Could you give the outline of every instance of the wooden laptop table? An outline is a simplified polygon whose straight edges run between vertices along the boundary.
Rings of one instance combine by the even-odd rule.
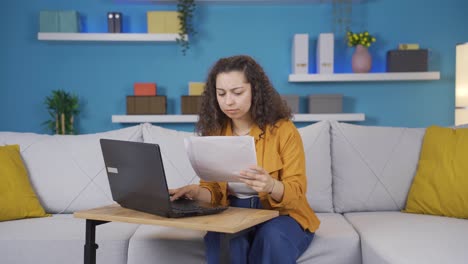
[[[168,218],[124,208],[116,204],[107,206],[73,213],[75,218],[79,218],[86,219],[86,236],[84,250],[84,264],[96,264],[96,251],[98,246],[95,242],[95,234],[96,226],[110,222],[121,222],[139,224],[156,225],[189,229],[196,230],[217,232],[221,233],[220,250],[221,263],[229,263],[229,247],[230,239],[246,232],[255,226],[278,216],[278,211],[270,210],[230,207],[226,210],[220,213],[209,215],[178,218]]]

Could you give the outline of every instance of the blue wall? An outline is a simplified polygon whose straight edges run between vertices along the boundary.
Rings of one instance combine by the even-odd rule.
[[[124,32],[146,32],[146,10],[175,9],[175,5],[157,5],[146,2],[133,3],[111,0],[86,0],[74,1],[52,0],[24,0],[19,1],[2,1],[0,11],[0,31],[2,35],[0,46],[0,131],[48,132],[40,124],[49,118],[42,101],[54,89],[63,89],[78,94],[82,103],[82,112],[78,119],[78,130],[82,133],[92,133],[119,128],[125,125],[111,123],[111,114],[125,114],[125,96],[133,93],[133,82],[157,82],[158,92],[168,96],[168,111],[171,115],[180,113],[180,95],[187,95],[187,82],[192,81],[203,81],[210,66],[220,57],[238,54],[250,54],[262,64],[279,92],[285,94],[297,94],[305,98],[308,94],[344,93],[344,112],[366,113],[366,121],[359,124],[419,127],[432,124],[453,125],[454,97],[455,48],[456,43],[468,41],[468,0],[367,0],[363,3],[353,5],[352,22],[351,26],[354,31],[366,30],[377,35],[378,40],[370,49],[373,56],[373,72],[385,71],[385,55],[387,50],[393,49],[400,43],[420,43],[422,47],[430,49],[430,70],[441,71],[441,81],[399,82],[300,83],[289,83],[292,35],[296,33],[309,33],[311,44],[310,62],[315,61],[315,41],[319,33],[333,31],[334,27],[331,4],[260,5],[224,5],[204,4],[197,7],[195,23],[199,34],[191,39],[191,50],[183,57],[177,43],[46,42],[37,40],[39,10],[76,10],[83,14],[87,32],[105,32],[107,28],[105,15],[107,11],[120,11],[124,13]],[[336,72],[350,72],[350,60],[352,49],[346,47],[343,32],[335,32],[336,43],[335,54]],[[166,125],[171,128],[193,130],[193,125]],[[306,99],[301,100],[301,111],[306,112]]]

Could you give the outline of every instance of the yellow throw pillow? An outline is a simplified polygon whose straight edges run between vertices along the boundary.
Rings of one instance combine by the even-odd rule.
[[[416,175],[414,179],[408,195],[406,207],[403,211],[410,213],[417,213],[461,218],[468,219],[468,128],[463,128],[455,129],[432,126],[427,128],[423,143]]]
[[[18,219],[32,217],[39,217],[48,216],[38,200],[35,193],[31,187],[27,172],[24,166],[19,150],[19,145],[9,145],[5,146],[0,146],[0,221]]]

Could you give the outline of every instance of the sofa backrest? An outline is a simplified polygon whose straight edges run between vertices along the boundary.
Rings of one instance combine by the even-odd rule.
[[[185,185],[198,183],[200,179],[192,168],[184,146],[184,138],[196,135],[193,133],[173,130],[145,123],[147,124],[143,124],[143,139],[145,143],[151,143],[160,145],[160,149],[165,171],[167,182],[169,188],[178,188]]]
[[[330,123],[327,121],[322,121],[317,123],[303,127],[298,129],[302,138],[306,159],[307,191],[307,198],[309,203],[315,212],[325,213],[329,213],[333,212],[332,192],[331,152],[330,154]]]
[[[49,135],[29,133],[5,132],[0,132],[0,145],[9,145],[18,144],[33,187],[47,213],[67,213],[107,205],[113,203],[99,141],[100,138],[135,141],[142,141],[141,125],[102,133],[79,135]]]
[[[333,212],[331,181],[332,179],[331,172],[330,141],[329,130],[330,126],[328,122],[324,121],[299,129],[305,147],[308,184],[307,198],[313,209],[318,212]],[[168,129],[153,125],[147,123],[143,125],[143,136],[144,142],[159,144],[161,148],[162,157],[169,188],[176,188],[188,184],[198,183],[200,179],[193,170],[185,150],[183,138],[195,135],[194,133],[184,132]]]
[[[409,189],[416,171],[423,139],[425,132],[425,128],[410,128],[363,126],[332,121],[331,126],[331,142],[333,189],[333,201],[335,211],[341,213],[357,211],[387,211],[400,210],[404,208]]]

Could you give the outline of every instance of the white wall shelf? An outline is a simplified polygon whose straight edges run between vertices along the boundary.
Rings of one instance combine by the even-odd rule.
[[[151,123],[195,123],[198,119],[198,115],[112,115],[112,123],[144,123],[146,122]],[[365,121],[365,114],[361,113],[340,113],[338,114],[295,114],[293,118],[293,122],[315,122],[325,120],[348,121]]]
[[[175,42],[179,35],[177,34],[162,34],[140,33],[51,33],[39,32],[38,35],[38,40],[55,41],[119,41],[142,42]]]
[[[388,72],[386,73],[351,73],[329,74],[293,74],[289,75],[289,82],[339,82],[362,81],[411,81],[434,80],[440,80],[440,72]]]

